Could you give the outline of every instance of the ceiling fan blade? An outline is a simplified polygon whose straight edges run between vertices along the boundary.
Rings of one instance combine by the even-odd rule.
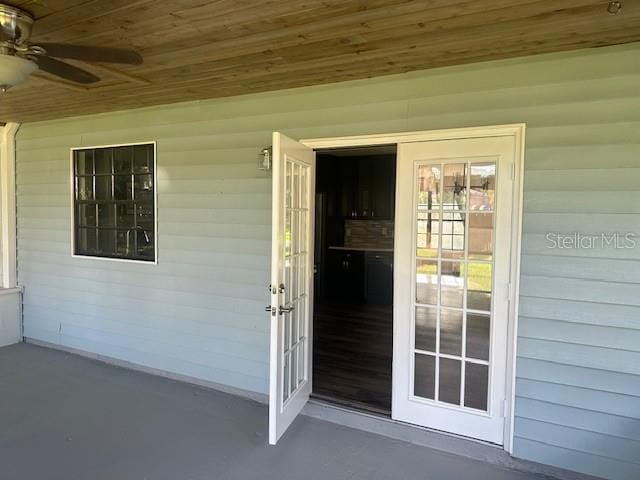
[[[94,83],[100,80],[100,78],[89,72],[69,64],[46,56],[29,56],[29,58],[37,64],[39,69],[46,72],[73,82],[84,84],[89,84]]]
[[[43,48],[48,56],[62,58],[74,59],[83,61],[128,64],[137,65],[143,62],[142,57],[135,51],[116,48],[81,46],[75,45],[51,43],[40,43],[36,46]]]

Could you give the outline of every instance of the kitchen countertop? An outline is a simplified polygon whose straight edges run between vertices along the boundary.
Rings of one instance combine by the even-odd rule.
[[[387,248],[365,247],[355,247],[333,246],[329,246],[328,249],[332,250],[353,251],[376,252],[384,252],[393,253],[393,248]]]

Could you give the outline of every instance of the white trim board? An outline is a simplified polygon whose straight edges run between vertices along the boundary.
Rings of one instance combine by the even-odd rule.
[[[509,306],[507,349],[506,390],[504,444],[502,448],[508,453],[513,454],[515,406],[515,388],[519,294],[522,226],[524,156],[526,123],[512,124],[423,131],[321,138],[300,140],[301,143],[315,149],[325,149],[364,146],[386,145],[413,142],[509,136],[514,137],[513,193],[512,229],[510,265],[511,300]]]
[[[15,177],[16,165],[15,136],[20,126],[16,123],[8,123],[1,129],[0,148],[0,219],[1,241],[0,246],[2,253],[2,288],[15,288],[17,283],[16,258],[16,181]]]

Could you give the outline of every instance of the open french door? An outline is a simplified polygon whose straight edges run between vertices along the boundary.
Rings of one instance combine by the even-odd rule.
[[[513,194],[514,136],[505,136],[405,143],[398,146],[395,284],[394,305],[394,386],[392,415],[394,419],[499,444],[504,444],[507,347],[509,313]]]
[[[312,317],[314,193],[315,189],[315,152],[304,145],[275,131],[272,144],[273,154],[272,254],[270,323],[271,327],[270,344],[269,433],[269,443],[274,446],[302,409],[309,398],[312,387],[311,365],[312,361],[311,321]]]

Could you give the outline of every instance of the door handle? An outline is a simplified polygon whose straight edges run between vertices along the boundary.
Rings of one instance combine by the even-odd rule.
[[[292,305],[288,306],[281,306],[283,305],[279,306],[279,315],[283,315],[285,313],[290,313],[294,311],[295,309],[296,308]]]

